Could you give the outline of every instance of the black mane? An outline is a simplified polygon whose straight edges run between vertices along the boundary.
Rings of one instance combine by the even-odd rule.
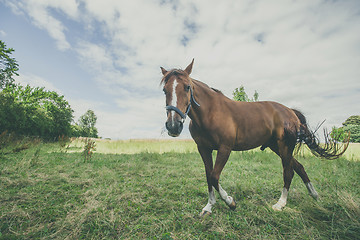
[[[219,90],[211,87],[212,90],[218,93],[223,94],[222,91]]]

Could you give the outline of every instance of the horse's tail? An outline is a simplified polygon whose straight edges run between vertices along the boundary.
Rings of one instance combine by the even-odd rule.
[[[324,136],[325,144],[320,144],[319,138],[315,134],[316,131],[312,131],[308,126],[305,116],[299,111],[295,109],[292,109],[300,121],[300,128],[297,135],[297,142],[301,145],[302,142],[304,142],[315,156],[316,156],[328,159],[335,159],[341,156],[346,150],[349,144],[350,134],[344,141],[339,141],[339,139],[333,138],[330,135],[325,129],[324,132]]]

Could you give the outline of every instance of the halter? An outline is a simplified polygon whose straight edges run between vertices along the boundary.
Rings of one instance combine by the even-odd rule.
[[[185,120],[191,108],[191,101],[193,101],[199,108],[200,106],[200,105],[195,99],[193,95],[193,91],[191,87],[190,86],[190,90],[191,96],[189,105],[188,105],[185,113],[184,113],[178,108],[174,106],[166,106],[166,110],[171,111],[173,110],[174,111],[178,113],[181,117],[184,123],[185,121]]]

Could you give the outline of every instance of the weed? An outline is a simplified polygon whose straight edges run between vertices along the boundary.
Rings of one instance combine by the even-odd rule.
[[[96,149],[96,145],[95,140],[94,140],[90,138],[87,138],[83,140],[85,144],[83,148],[83,152],[82,153],[84,158],[84,162],[88,162],[91,159],[92,155]]]
[[[34,153],[32,158],[30,160],[30,165],[33,166],[37,165],[38,164],[40,155],[41,149],[40,147],[37,147]]]
[[[67,151],[70,147],[70,145],[72,141],[69,137],[64,135],[60,135],[58,138],[58,142],[60,147],[60,151],[66,153]]]
[[[15,153],[25,150],[29,148],[29,143],[23,143],[21,144],[20,144],[14,148],[12,150],[13,153]]]

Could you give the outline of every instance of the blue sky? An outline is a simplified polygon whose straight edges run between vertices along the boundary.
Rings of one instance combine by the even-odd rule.
[[[221,90],[229,97],[235,88],[243,85],[250,96],[257,89],[261,100],[277,101],[287,106],[301,110],[307,117],[312,127],[326,118],[325,127],[339,126],[348,116],[360,114],[359,102],[360,98],[360,2],[356,0],[332,1],[269,1],[235,0],[217,1],[143,0],[124,1],[120,0],[0,0],[0,39],[15,50],[14,56],[20,65],[19,77],[15,81],[34,86],[42,86],[63,94],[74,110],[75,120],[89,109],[94,110],[98,118],[97,126],[100,136],[115,139],[144,138],[167,138],[166,133],[162,133],[165,120],[165,100],[159,83],[161,79],[160,65],[166,68],[185,68],[194,57],[193,77]],[[190,138],[189,131],[185,129],[181,138]]]

